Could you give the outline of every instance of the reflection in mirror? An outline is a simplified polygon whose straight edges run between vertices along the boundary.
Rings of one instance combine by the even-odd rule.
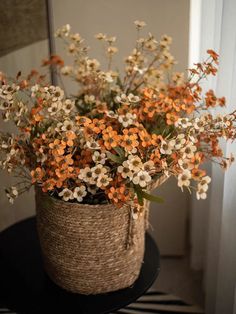
[[[17,73],[21,71],[23,77],[29,74],[32,69],[39,69],[41,64],[42,59],[47,58],[49,54],[48,35],[48,26],[47,1],[41,0],[0,0],[0,7],[1,16],[0,23],[0,72],[5,73],[8,77],[12,78],[16,77]],[[3,190],[5,186],[10,186],[14,183],[8,179],[10,177],[2,172],[0,174],[0,185],[1,189],[0,194],[0,230],[1,230],[17,221],[22,219],[34,213],[34,191],[24,194],[14,205],[10,205]],[[7,130],[11,131],[12,127],[7,123],[3,123],[0,117],[0,131]]]

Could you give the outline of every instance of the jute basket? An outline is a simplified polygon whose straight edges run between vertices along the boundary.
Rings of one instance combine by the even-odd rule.
[[[58,285],[67,290],[76,293],[87,294],[96,294],[110,292],[131,286],[139,276],[144,254],[145,235],[145,231],[148,226],[148,213],[147,209],[138,219],[133,219],[131,211],[128,206],[117,208],[111,204],[103,205],[88,205],[76,203],[68,203],[55,198],[50,197],[47,193],[43,193],[40,188],[36,188],[36,199],[37,227],[45,269],[50,278]]]

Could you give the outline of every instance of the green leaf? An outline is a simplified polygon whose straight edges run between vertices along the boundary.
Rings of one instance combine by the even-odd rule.
[[[118,153],[121,158],[124,158],[125,156],[125,154],[124,149],[118,146],[113,148],[117,153]]]
[[[108,150],[106,153],[106,154],[109,159],[116,163],[121,164],[123,162],[121,158],[118,156],[109,152]]]
[[[134,189],[137,195],[139,205],[143,206],[144,202],[143,203],[142,189],[141,190],[140,186],[136,185],[135,184]]]
[[[162,198],[152,194],[150,194],[142,190],[141,189],[141,193],[142,197],[150,201],[158,203],[163,203],[164,201]]]
[[[139,185],[135,185],[133,186],[135,191],[137,195],[138,201],[141,206],[144,204],[143,199],[146,199],[152,202],[163,203],[164,201],[163,199],[155,195],[150,194],[142,190],[142,189]]]

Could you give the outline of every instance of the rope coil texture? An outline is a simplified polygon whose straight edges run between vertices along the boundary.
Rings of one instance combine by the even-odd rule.
[[[94,294],[105,293],[125,288],[131,286],[139,276],[140,271],[144,255],[145,231],[148,226],[148,201],[144,212],[136,219],[132,219],[130,206],[125,206],[118,208],[111,204],[99,205],[90,205],[65,202],[61,200],[54,198],[43,192],[37,186],[35,195],[36,199],[36,207],[37,227],[45,269],[50,278],[59,286],[71,292],[89,295]],[[155,182],[155,187],[161,183]]]

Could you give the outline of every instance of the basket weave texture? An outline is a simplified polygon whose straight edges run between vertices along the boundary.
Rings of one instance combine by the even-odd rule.
[[[130,215],[130,209],[126,206],[119,209],[112,205],[89,205],[74,203],[67,203],[51,197],[37,189],[36,196],[37,225],[45,269],[51,279],[57,284],[63,288],[74,293],[89,294],[95,294],[104,293],[117,290],[131,286],[138,277],[143,259],[144,251],[145,219],[145,214],[134,221]],[[129,244],[131,236],[133,241]]]
[[[47,193],[43,193],[40,188],[36,188],[36,207],[37,227],[45,269],[50,278],[58,285],[67,290],[75,293],[86,294],[96,294],[114,291],[131,286],[139,276],[144,255],[145,231],[148,226],[148,210],[146,207],[143,214],[133,220],[130,207],[126,206],[118,208],[111,204],[99,205],[90,205],[66,202],[49,196]]]

